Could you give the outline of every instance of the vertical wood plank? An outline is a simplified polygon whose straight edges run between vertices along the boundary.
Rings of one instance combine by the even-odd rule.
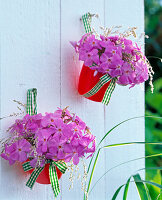
[[[1,117],[8,115],[16,111],[16,105],[11,101],[14,99],[18,100],[26,104],[26,95],[27,89],[35,87],[38,89],[38,112],[53,112],[60,104],[60,0],[39,0],[31,1],[33,0],[23,1],[15,0],[14,2],[10,0],[1,1],[1,49],[1,98],[0,96],[1,104]],[[46,186],[35,183],[33,190],[28,189],[25,185],[28,177],[24,177],[17,166],[9,166],[8,162],[1,159],[1,169],[0,192],[0,199],[5,200],[26,200],[30,199],[35,200],[48,200],[54,198],[52,190],[50,185]],[[8,127],[16,118],[8,118],[8,119],[1,121],[1,136],[6,134],[5,131]]]
[[[101,22],[103,23],[104,17],[104,0],[91,0],[87,1],[85,0],[79,1],[67,0],[61,0],[61,103],[62,107],[70,106],[70,110],[80,116],[87,124],[92,130],[92,134],[96,135],[98,141],[103,136],[104,132],[104,107],[102,104],[94,102],[87,100],[79,95],[77,91],[77,87],[79,74],[81,67],[81,63],[78,62],[76,56],[74,60],[72,55],[75,55],[74,49],[70,45],[69,41],[79,40],[84,33],[84,29],[83,25],[80,20],[81,16],[87,12],[94,13],[99,13]],[[65,200],[79,199],[83,199],[83,193],[81,189],[80,181],[74,181],[74,187],[70,192],[68,188],[69,186],[69,175],[67,172],[62,179],[62,199]],[[97,189],[92,192],[88,199],[98,200],[99,199],[105,200],[105,180],[102,180],[101,183]],[[95,171],[94,182],[99,176],[101,171],[105,171],[104,158],[104,154],[100,159]]]
[[[105,106],[105,132],[111,128],[118,123],[126,119],[137,116],[144,116],[144,85],[140,86],[136,86],[133,88],[129,89],[129,86],[125,87],[117,85],[113,94],[112,95],[111,101],[107,108]],[[105,0],[105,25],[110,26],[123,25],[123,30],[129,27],[138,27],[138,33],[144,33],[144,2],[140,0],[131,1],[125,0],[118,1],[116,0]],[[107,139],[107,144],[113,144],[122,142],[143,141],[145,140],[144,119],[137,119],[122,125],[110,134]],[[119,186],[126,182],[129,176],[136,172],[136,170],[145,166],[144,158],[135,162],[130,163],[117,168],[109,172],[106,176],[106,183],[107,189],[106,195],[107,199],[111,199],[114,193]],[[106,150],[106,170],[107,170],[116,165],[121,163],[135,158],[142,157],[145,155],[145,150],[144,145],[132,145],[134,146],[117,147],[111,148]],[[135,186],[132,184],[129,191],[128,196],[128,200],[135,200],[139,199]],[[117,199],[122,200],[122,191]]]

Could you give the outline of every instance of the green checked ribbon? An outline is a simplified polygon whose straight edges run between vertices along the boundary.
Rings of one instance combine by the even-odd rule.
[[[112,79],[109,86],[108,87],[106,91],[102,100],[102,103],[106,105],[108,105],[109,102],[113,91],[114,91],[116,83],[116,78],[112,78]]]
[[[51,160],[47,160],[47,163],[50,163],[49,168],[49,173],[50,181],[54,194],[55,197],[57,197],[60,192],[59,183],[57,174],[56,167],[64,174],[66,172],[67,166],[65,162],[61,160],[56,162]],[[22,165],[25,172],[30,171],[28,170],[34,169],[34,170],[31,175],[28,181],[27,180],[26,186],[27,186],[31,189],[33,188],[34,184],[36,181],[36,180],[41,172],[43,171],[44,167],[37,167],[35,168],[31,167],[30,162],[31,161],[28,161],[26,162]]]
[[[109,101],[110,101],[111,95],[115,88],[116,82],[116,78],[113,78],[107,74],[106,74],[101,77],[100,78],[99,82],[88,92],[82,95],[87,98],[92,96],[98,92],[104,85],[110,81],[111,81],[110,84],[107,89],[102,100],[102,104],[103,103],[106,105],[108,105]]]
[[[32,115],[38,114],[37,113],[37,104],[36,100],[37,94],[37,89],[35,88],[31,89],[30,88],[27,92],[27,101],[26,110],[27,114]]]
[[[89,91],[86,93],[82,95],[87,98],[92,96],[98,92],[104,85],[110,81],[111,81],[103,97],[102,102],[103,104],[108,105],[109,102],[113,91],[114,91],[116,83],[117,78],[112,78],[110,75],[106,74],[104,74],[100,79],[96,85]],[[82,16],[82,19],[86,33],[88,33],[92,32],[91,27],[92,15],[90,13],[86,13],[86,14]]]
[[[92,17],[90,13],[86,13],[86,14],[82,16],[82,19],[86,33],[88,33],[92,32],[91,27],[91,25]]]
[[[104,85],[112,79],[108,74],[106,74],[102,76],[99,81],[90,91],[83,95],[86,97],[89,97],[97,93],[102,87]]]

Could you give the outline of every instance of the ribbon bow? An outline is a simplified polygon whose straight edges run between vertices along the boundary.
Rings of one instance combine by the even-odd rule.
[[[49,173],[50,181],[54,194],[55,197],[57,197],[60,192],[59,183],[57,174],[56,169],[56,165],[57,167],[61,172],[62,173],[64,174],[67,168],[67,166],[65,162],[61,160],[56,162],[51,160],[47,160],[47,163],[50,163],[49,168]],[[44,167],[38,167],[34,168],[30,165],[30,161],[25,162],[23,165],[22,165],[25,172],[30,171],[28,170],[34,169],[34,170],[31,175],[29,179],[26,184],[26,186],[27,186],[31,189],[32,189],[36,180],[41,172],[43,171]]]

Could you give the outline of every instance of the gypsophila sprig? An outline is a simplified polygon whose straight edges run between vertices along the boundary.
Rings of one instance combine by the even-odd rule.
[[[48,159],[55,161],[63,160],[66,162],[72,161],[74,165],[78,165],[80,158],[81,158],[88,154],[91,156],[95,150],[95,137],[91,134],[89,129],[85,123],[76,115],[69,112],[66,108],[62,110],[60,108],[53,113],[45,113],[45,117],[41,114],[37,114],[32,116],[28,114],[23,117],[23,119],[17,119],[14,124],[10,127],[9,132],[11,135],[10,139],[5,142],[2,150],[1,157],[9,161],[11,165],[18,161],[23,162],[30,158],[30,165],[35,168],[39,166],[42,167],[46,164]]]

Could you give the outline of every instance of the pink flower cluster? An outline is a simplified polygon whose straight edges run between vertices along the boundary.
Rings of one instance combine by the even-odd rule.
[[[75,165],[79,164],[79,159],[87,154],[92,155],[95,150],[95,137],[91,134],[89,129],[83,121],[79,117],[71,113],[66,109],[63,110],[59,109],[53,113],[46,113],[44,117],[40,114],[31,116],[27,114],[23,119],[18,120],[11,126],[10,131],[12,135],[11,140],[5,146],[4,151],[1,155],[4,159],[8,160],[10,164],[14,164],[17,161],[23,162],[27,160],[27,159],[31,159],[30,163],[33,167],[38,166],[43,166],[49,158],[54,161],[63,160],[66,162],[72,160]]]
[[[75,48],[76,52],[79,53],[79,60],[84,61],[84,64],[92,69],[102,73],[108,73],[112,78],[117,77],[117,83],[122,85],[126,85],[130,84],[132,86],[143,82],[148,79],[148,69],[146,59],[141,50],[136,43],[134,46],[132,41],[126,38],[118,36],[112,36],[106,37],[100,34],[100,39],[96,39],[95,35],[89,33],[84,35],[79,42],[70,42]]]

